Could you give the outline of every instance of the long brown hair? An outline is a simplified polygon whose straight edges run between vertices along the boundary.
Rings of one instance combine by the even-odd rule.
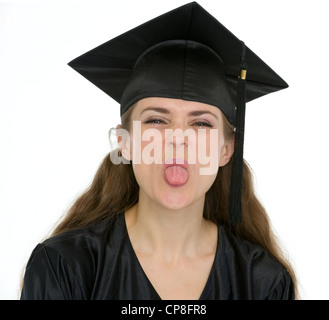
[[[205,195],[204,217],[219,225],[223,225],[230,229],[239,236],[261,246],[280,261],[290,273],[294,284],[296,300],[298,298],[297,279],[291,264],[285,256],[277,238],[272,229],[270,221],[266,211],[261,203],[257,198],[254,191],[252,171],[244,159],[242,190],[242,221],[233,227],[229,222],[228,211],[232,164],[231,160],[225,167],[220,167],[216,178],[212,186]],[[131,164],[114,164],[111,160],[111,153],[109,153],[100,165],[90,186],[75,202],[64,217],[51,234],[53,236],[74,229],[80,228],[98,220],[104,219],[115,218],[119,213],[123,212],[138,202],[139,187],[134,175]],[[234,130],[224,116],[224,133],[225,139],[234,139]],[[122,117],[122,128],[129,131],[131,123],[131,114],[133,106]],[[111,152],[117,153],[118,149]]]

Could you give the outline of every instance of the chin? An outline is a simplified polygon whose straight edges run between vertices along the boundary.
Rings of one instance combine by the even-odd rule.
[[[178,192],[169,192],[171,193],[159,196],[159,202],[161,205],[167,209],[174,210],[178,210],[183,209],[189,206],[193,203],[193,199],[191,199],[189,195],[184,193]]]

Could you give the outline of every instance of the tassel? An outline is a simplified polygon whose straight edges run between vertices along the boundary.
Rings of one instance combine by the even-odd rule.
[[[232,225],[236,224],[242,220],[241,203],[242,188],[243,166],[243,153],[244,137],[245,121],[246,79],[247,65],[245,59],[245,45],[241,40],[242,47],[241,66],[240,71],[240,75],[238,81],[237,91],[236,116],[235,139],[231,179],[230,197],[229,208],[229,218]]]

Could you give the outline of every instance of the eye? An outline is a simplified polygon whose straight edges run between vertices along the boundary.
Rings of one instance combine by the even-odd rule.
[[[144,120],[144,124],[163,124],[166,122],[160,119],[149,119],[145,121]]]
[[[195,126],[204,127],[213,127],[210,123],[202,121],[197,121],[199,122],[195,122],[193,125]]]

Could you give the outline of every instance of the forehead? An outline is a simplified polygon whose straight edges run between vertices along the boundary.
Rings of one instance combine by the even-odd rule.
[[[209,104],[194,101],[190,101],[179,99],[168,98],[156,97],[152,97],[148,98],[145,98],[138,101],[135,106],[132,114],[133,118],[137,117],[144,111],[148,109],[155,110],[156,108],[166,109],[168,114],[185,114],[187,115],[193,112],[201,111],[208,112],[219,118],[222,113],[219,108]]]

